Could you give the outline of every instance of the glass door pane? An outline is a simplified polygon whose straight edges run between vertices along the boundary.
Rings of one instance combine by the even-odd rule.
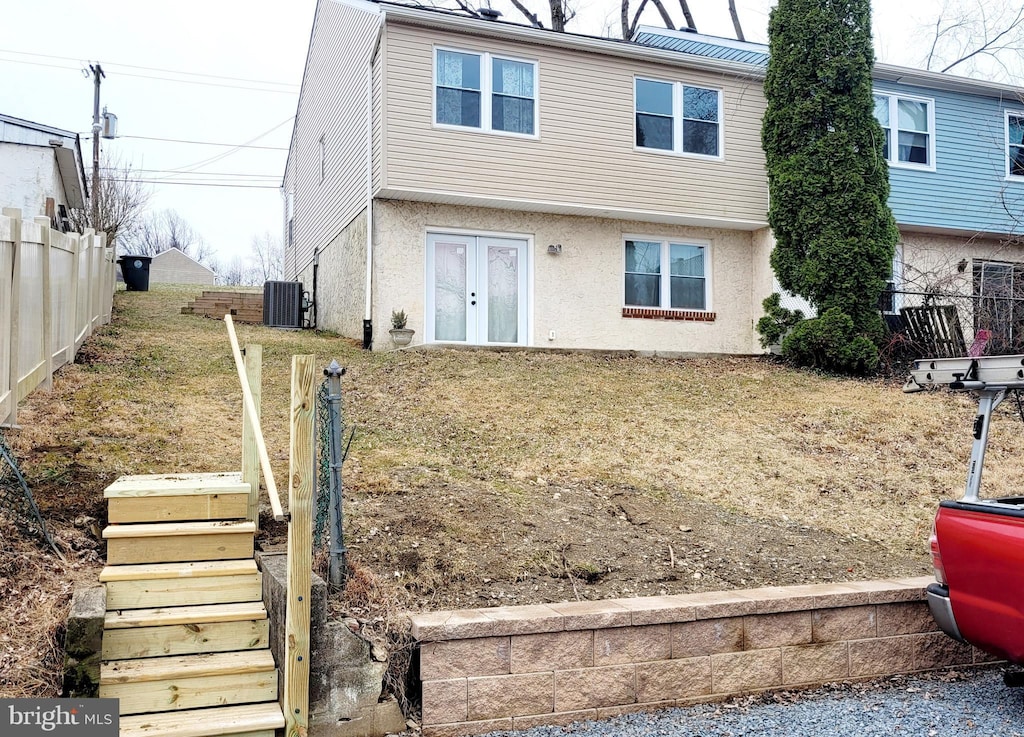
[[[518,318],[519,308],[519,248],[490,245],[487,249],[487,309],[488,313],[486,342],[517,343],[519,332]]]
[[[458,341],[465,342],[467,338],[467,288],[469,247],[467,243],[451,242],[436,240],[433,245],[434,329],[434,339],[440,341]]]

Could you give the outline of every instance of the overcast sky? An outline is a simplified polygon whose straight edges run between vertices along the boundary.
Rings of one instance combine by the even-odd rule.
[[[0,29],[0,113],[81,133],[87,168],[91,164],[92,80],[82,75],[90,62],[100,62],[107,74],[102,86],[102,104],[119,117],[120,139],[102,142],[105,151],[131,163],[153,187],[152,209],[174,209],[199,232],[223,260],[247,254],[252,238],[266,232],[281,233],[282,205],[279,191],[316,0],[291,0],[284,2],[221,0],[23,0],[5,4]],[[909,65],[919,64],[928,36],[923,24],[934,19],[939,0],[876,0],[874,28],[880,60]],[[579,18],[569,29],[599,36],[606,25],[618,31],[618,4],[613,0],[579,0]],[[733,37],[726,0],[689,0],[700,32]],[[738,0],[737,5],[748,40],[764,41],[770,0]],[[507,0],[493,0],[507,21],[521,18]],[[678,5],[669,0],[667,4],[681,21]],[[645,17],[645,22],[657,25],[657,14]],[[241,144],[265,148],[234,148]]]

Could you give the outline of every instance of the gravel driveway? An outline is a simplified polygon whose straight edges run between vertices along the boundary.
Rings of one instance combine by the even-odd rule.
[[[1001,669],[989,667],[985,669],[946,672],[914,677],[904,676],[850,685],[832,685],[810,691],[774,693],[740,698],[721,703],[673,709],[647,714],[633,714],[599,722],[578,723],[567,727],[543,727],[517,732],[494,732],[490,737],[563,737],[568,734],[578,737],[788,737],[794,735],[810,737],[905,735],[912,737],[1024,737],[1024,690],[1005,687]]]

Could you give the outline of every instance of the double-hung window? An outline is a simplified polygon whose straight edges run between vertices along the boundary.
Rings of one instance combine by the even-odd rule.
[[[875,115],[885,132],[885,157],[891,165],[898,166],[935,169],[934,102],[929,99],[908,97],[901,95],[876,92],[874,96]]]
[[[1007,160],[1007,166],[1006,173],[1008,177],[1019,177],[1024,178],[1024,112],[1006,111]]]
[[[435,52],[435,124],[443,126],[453,126],[492,132],[533,136],[537,135],[537,63],[484,53],[461,51],[437,48]]]
[[[625,306],[630,307],[645,307],[663,309],[694,310],[708,310],[710,301],[707,268],[707,245],[670,240],[642,239],[638,238],[625,240]]]
[[[635,83],[635,140],[637,148],[662,150],[676,153],[720,158],[722,154],[722,97],[719,90],[680,83],[636,78]]]

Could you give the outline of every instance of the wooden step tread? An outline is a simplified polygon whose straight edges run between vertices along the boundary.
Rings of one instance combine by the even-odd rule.
[[[112,661],[100,665],[100,685],[136,683],[174,679],[202,678],[215,676],[273,672],[276,667],[270,649],[263,650],[176,656]]]
[[[269,703],[199,709],[175,712],[121,717],[119,724],[121,737],[217,737],[221,735],[241,735],[274,730],[284,728],[285,721],[280,706],[276,701]]]
[[[195,473],[122,476],[104,490],[104,498],[136,497],[143,496],[170,496],[233,493],[249,493],[249,485],[243,482],[240,473]]]
[[[267,613],[262,601],[175,607],[165,607],[116,611],[106,612],[104,623],[104,629],[112,629],[220,622],[266,619]]]
[[[102,535],[104,539],[191,536],[213,534],[255,534],[256,528],[254,523],[245,521],[241,522],[233,521],[208,521],[202,522],[137,523],[110,525],[105,528]]]
[[[242,560],[147,564],[137,564],[105,566],[99,576],[100,582],[193,578],[245,575],[258,572],[258,567],[253,559],[243,559]]]

